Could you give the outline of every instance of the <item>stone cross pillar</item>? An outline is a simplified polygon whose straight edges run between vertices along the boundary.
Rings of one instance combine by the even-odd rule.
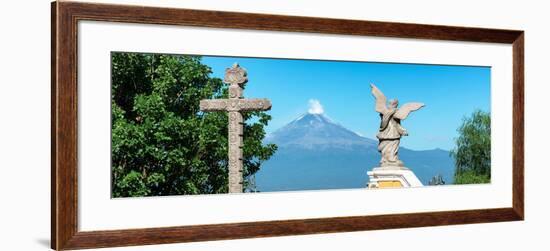
[[[243,94],[243,86],[248,80],[246,70],[235,63],[231,68],[227,68],[225,73],[224,82],[230,84],[229,89],[229,99],[200,100],[200,111],[224,111],[228,112],[228,142],[229,140],[228,155],[229,160],[228,177],[229,184],[228,193],[243,193],[243,127],[244,123],[241,111],[263,111],[271,109],[271,101],[267,99],[244,99]]]

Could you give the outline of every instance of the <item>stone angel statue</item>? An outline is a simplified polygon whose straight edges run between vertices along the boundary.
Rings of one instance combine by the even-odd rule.
[[[401,126],[401,120],[406,119],[411,112],[421,109],[425,105],[422,103],[407,103],[403,105],[398,109],[398,99],[391,99],[388,104],[386,97],[374,84],[371,84],[371,92],[375,99],[375,108],[376,112],[380,113],[381,121],[378,133],[376,135],[379,140],[378,150],[381,154],[380,167],[387,167],[392,166],[399,167],[403,167],[404,165],[402,161],[398,157],[399,144],[402,136],[407,136],[408,132]]]

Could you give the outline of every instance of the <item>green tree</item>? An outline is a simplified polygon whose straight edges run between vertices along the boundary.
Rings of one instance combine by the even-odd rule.
[[[227,98],[227,86],[218,78],[211,77],[211,68],[200,63],[200,57],[187,56],[131,53],[112,53],[112,193],[113,197],[154,196],[192,194],[226,193],[228,180],[227,173],[227,127],[228,121],[226,112],[212,112],[204,113],[199,110],[200,99]],[[245,120],[243,157],[244,165],[245,189],[249,177],[258,171],[262,163],[270,158],[277,148],[274,144],[262,145],[262,141],[265,136],[264,128],[272,117],[263,112],[249,112],[243,114]]]
[[[455,141],[456,147],[450,152],[455,161],[455,184],[489,183],[491,175],[491,140],[490,113],[477,110],[469,117],[463,118],[463,124],[458,128],[459,136]]]

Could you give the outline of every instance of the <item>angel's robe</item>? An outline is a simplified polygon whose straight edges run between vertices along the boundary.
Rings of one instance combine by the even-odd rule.
[[[396,113],[397,109],[392,109],[384,114],[380,114],[381,118],[381,122],[378,134],[377,133],[377,138],[383,140],[400,139],[406,131],[401,127],[399,119],[394,118],[394,114]]]
[[[376,136],[379,140],[379,144],[378,149],[382,156],[381,163],[382,166],[389,166],[393,165],[400,166],[404,164],[398,159],[398,154],[400,139],[406,131],[401,127],[399,119],[394,118],[394,114],[396,113],[397,109],[391,109],[385,113],[381,114],[381,122],[380,126],[379,131]]]

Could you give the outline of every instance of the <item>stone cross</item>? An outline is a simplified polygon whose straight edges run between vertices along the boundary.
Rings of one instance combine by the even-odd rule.
[[[235,63],[231,68],[227,68],[225,72],[224,82],[229,84],[229,99],[200,100],[200,111],[224,111],[228,112],[228,139],[229,143],[228,152],[229,163],[228,174],[228,193],[243,193],[243,127],[244,123],[241,111],[263,111],[271,109],[271,101],[267,99],[244,99],[243,94],[243,87],[248,80],[246,70]]]

